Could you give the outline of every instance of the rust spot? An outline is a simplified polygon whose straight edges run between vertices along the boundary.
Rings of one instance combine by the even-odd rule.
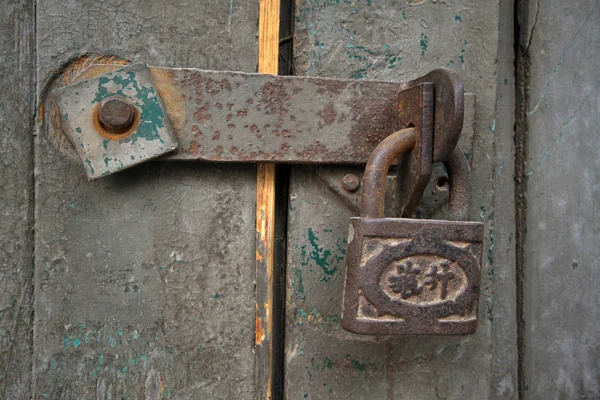
[[[231,111],[234,105],[233,103],[227,103],[226,106],[227,110],[230,111]]]
[[[248,110],[241,110],[236,113],[236,115],[239,117],[246,117],[248,113]]]
[[[330,79],[320,79],[316,81],[318,86],[317,93],[331,93],[339,95],[343,89],[347,86],[349,82],[343,82],[338,80]]]
[[[216,130],[218,131],[215,131],[213,137],[212,135],[212,140],[218,140],[220,136],[220,131]]]
[[[285,137],[289,137],[293,134],[289,131],[284,129],[282,132],[282,135]]]
[[[232,154],[237,154],[239,150],[238,149],[236,146],[232,146],[230,151],[231,151]]]
[[[201,122],[207,121],[211,119],[212,115],[208,113],[207,114],[208,108],[205,106],[201,106],[194,114],[196,121]]]
[[[228,128],[230,129],[234,129],[236,125],[234,124],[228,124]]]
[[[250,127],[251,130],[255,133],[260,131],[260,130],[256,124],[252,124]]]
[[[246,103],[250,104],[250,105],[254,103],[254,100],[252,98],[248,98],[250,99],[246,100]]]
[[[256,315],[256,321],[255,328],[256,326],[255,337],[255,344],[257,345],[261,345],[265,337],[265,332],[263,327],[262,326],[262,321],[260,317]]]
[[[321,119],[321,121],[319,121],[319,128],[322,128],[321,129],[325,126],[327,126],[332,125],[335,121],[337,114],[338,113],[334,110],[333,103],[329,103],[323,110],[318,112],[318,114]]]
[[[273,135],[278,136],[280,136],[280,132],[278,130],[274,130],[272,131]]]
[[[233,140],[233,135],[228,135],[228,139],[231,140]]]
[[[220,110],[224,107],[223,106],[221,103],[217,102],[216,104],[215,102],[215,107]]]
[[[188,153],[193,155],[196,156],[200,155],[200,147],[197,142],[193,141],[189,144]]]
[[[230,112],[226,117],[226,121],[230,121],[233,117],[233,116]]]
[[[217,154],[221,155],[223,153],[223,149],[222,145],[218,145],[215,150]]]
[[[232,87],[230,83],[227,79],[223,79],[221,82],[222,87],[227,90],[230,91],[232,90]]]
[[[150,69],[150,71],[154,85],[155,85],[157,92],[164,106],[166,114],[173,129],[176,133],[182,130],[185,124],[185,103],[182,97],[180,88],[175,78],[175,73],[171,70],[156,68]]]
[[[261,102],[266,108],[265,114],[279,114],[283,111],[287,112],[288,111],[281,106],[286,102],[290,102],[291,98],[287,91],[286,85],[290,84],[278,79],[275,83],[269,82],[264,85],[261,98]]]
[[[289,149],[289,145],[286,143],[282,143],[280,147],[280,150],[285,153]]]

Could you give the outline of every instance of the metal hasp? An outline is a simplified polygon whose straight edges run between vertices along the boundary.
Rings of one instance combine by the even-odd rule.
[[[444,164],[448,170],[450,187],[449,212],[453,221],[384,218],[384,198],[387,173],[392,161],[403,152],[414,151],[420,132],[412,127],[392,134],[377,147],[371,156],[365,170],[363,185],[361,217],[351,218],[346,259],[346,274],[342,320],[342,328],[352,332],[371,335],[403,335],[426,334],[446,335],[475,333],[477,326],[477,316],[480,287],[480,270],[484,230],[484,224],[477,222],[465,222],[470,209],[471,195],[471,181],[470,168],[462,151],[456,146]]]
[[[375,147],[390,134],[408,125],[431,124],[436,141],[432,155],[421,154],[422,159],[407,159],[411,173],[402,179],[403,191],[418,192],[426,184],[430,174],[430,160],[455,145],[460,133],[463,111],[462,83],[458,74],[448,69],[440,69],[414,81],[402,83],[361,80],[343,80],[323,78],[279,76],[189,69],[148,68],[140,63],[125,66],[95,65],[82,72],[86,80],[55,90],[52,97],[62,131],[77,150],[84,164],[89,179],[96,179],[157,157],[170,160],[225,162],[258,162],[334,164],[365,164]],[[399,205],[409,213],[414,209],[414,196],[408,196],[405,204]],[[432,107],[423,108],[423,96],[433,98]],[[127,122],[127,105],[133,106],[133,122]]]

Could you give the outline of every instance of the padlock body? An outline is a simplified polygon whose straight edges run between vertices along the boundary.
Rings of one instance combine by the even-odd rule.
[[[481,263],[484,228],[483,223],[395,218],[351,218],[346,259],[346,275],[342,321],[342,328],[355,333],[373,335],[414,335],[418,334],[447,335],[471,334],[476,331],[481,274]]]

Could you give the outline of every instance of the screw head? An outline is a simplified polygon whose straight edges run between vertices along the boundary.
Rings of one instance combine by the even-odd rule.
[[[103,126],[109,130],[119,133],[122,133],[128,130],[133,124],[135,112],[135,107],[121,96],[112,96],[102,101],[100,105],[98,117]]]
[[[359,188],[360,184],[360,180],[358,176],[354,174],[347,174],[343,177],[342,181],[342,185],[345,190],[352,192],[356,191]]]

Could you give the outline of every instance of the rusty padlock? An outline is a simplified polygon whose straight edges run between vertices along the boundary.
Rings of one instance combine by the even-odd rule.
[[[449,160],[444,163],[448,171],[450,187],[448,210],[452,221],[399,218],[383,218],[383,212],[386,176],[391,163],[403,152],[411,150],[415,142],[416,130],[409,128],[390,135],[373,152],[366,167],[363,184],[361,217],[351,218],[347,252],[342,327],[351,332],[370,335],[467,334],[476,332],[481,273],[480,269],[484,229],[484,224],[477,222],[464,222],[470,210],[471,188],[470,168],[460,148],[455,148]]]

